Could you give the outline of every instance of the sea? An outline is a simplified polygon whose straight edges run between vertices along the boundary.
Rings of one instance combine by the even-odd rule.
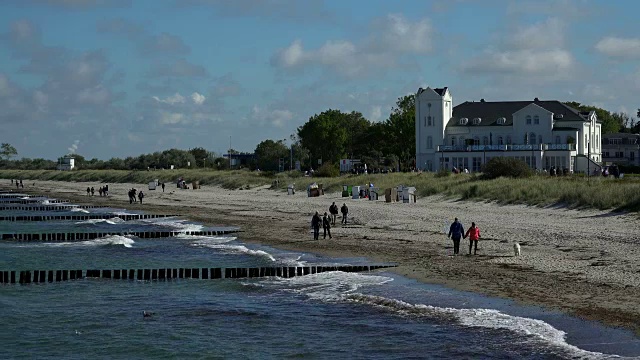
[[[640,339],[630,331],[609,327],[544,308],[519,305],[512,301],[415,281],[384,270],[358,273],[332,271],[289,278],[272,277],[233,279],[178,279],[145,281],[89,278],[51,283],[0,285],[0,359],[412,359],[640,359]],[[0,221],[0,233],[96,232],[177,231],[173,238],[142,238],[126,235],[113,235],[85,241],[27,242],[0,240],[0,271],[76,269],[105,269],[368,265],[377,264],[366,258],[331,258],[311,253],[299,253],[243,242],[242,233],[211,236],[186,235],[192,231],[233,229],[234,223],[224,228],[210,228],[183,218],[167,218],[125,221],[117,216],[141,212],[112,208],[81,209],[70,206],[60,211],[28,211],[25,203],[21,209],[0,211],[0,216],[31,215],[70,215],[104,213],[115,216],[106,220]],[[39,202],[46,205],[49,199],[43,197]]]

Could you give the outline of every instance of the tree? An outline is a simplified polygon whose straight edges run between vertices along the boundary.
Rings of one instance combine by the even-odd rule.
[[[349,114],[345,114],[338,110],[331,109],[312,116],[309,121],[297,129],[297,134],[300,140],[300,144],[310,152],[310,167],[317,167],[316,159],[320,159],[336,163],[346,154],[349,136],[347,127]]]
[[[255,156],[257,161],[257,165],[260,170],[269,171],[279,171],[279,160],[284,157],[287,168],[289,164],[289,150],[284,143],[284,140],[275,141],[268,139],[258,144],[255,150]]]
[[[399,98],[396,103],[396,107],[392,109],[389,119],[385,122],[386,128],[385,138],[387,139],[388,148],[387,153],[396,155],[405,168],[410,167],[411,161],[415,154],[415,95],[412,94]]]
[[[609,111],[593,106],[584,105],[577,102],[565,102],[564,104],[582,112],[586,112],[595,111],[598,119],[602,122],[602,126],[601,130],[602,134],[613,133],[619,132],[623,126],[618,121]]]
[[[0,147],[0,156],[4,159],[8,160],[12,157],[17,155],[18,154],[16,148],[11,145],[8,143],[2,143]]]

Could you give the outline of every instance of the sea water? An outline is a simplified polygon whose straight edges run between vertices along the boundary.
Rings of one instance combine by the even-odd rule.
[[[290,278],[217,279],[213,280],[180,279],[153,281],[86,279],[54,283],[0,286],[0,359],[62,358],[72,359],[135,358],[281,359],[285,358],[340,359],[417,359],[428,358],[485,359],[597,359],[630,358],[640,355],[640,340],[630,332],[608,327],[541,308],[520,306],[510,301],[417,282],[388,272],[348,273],[336,271]],[[171,238],[143,239],[130,236],[114,235],[92,240],[71,242],[0,242],[0,270],[24,270],[231,267],[302,266],[371,263],[365,258],[328,258],[312,254],[282,251],[264,246],[246,244],[237,236],[192,236],[180,234]],[[193,231],[211,229],[178,217],[138,221],[106,220],[31,222],[0,222],[0,231],[6,233],[166,231]],[[86,209],[91,213],[127,213],[125,209]],[[0,211],[0,216],[15,215],[18,211]],[[143,311],[152,312],[153,316],[143,318]]]

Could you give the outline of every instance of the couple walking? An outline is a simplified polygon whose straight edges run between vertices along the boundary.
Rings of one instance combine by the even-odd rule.
[[[469,237],[470,242],[469,245],[469,256],[473,247],[475,256],[477,253],[477,249],[478,241],[480,237],[480,229],[476,226],[475,222],[472,222],[472,225],[467,231],[465,235],[463,224],[459,222],[458,218],[455,218],[454,222],[451,224],[448,236],[448,238],[452,238],[454,245],[454,255],[459,254],[460,239]]]
[[[324,217],[320,218],[319,212],[316,211],[312,218],[311,225],[313,229],[314,233],[314,240],[319,240],[319,236],[320,226],[322,225],[324,232],[324,238],[325,240],[328,234],[330,239],[332,238],[330,230],[331,228],[332,220],[325,211]]]

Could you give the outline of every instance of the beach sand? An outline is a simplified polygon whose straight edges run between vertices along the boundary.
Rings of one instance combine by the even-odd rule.
[[[37,181],[33,186],[30,180],[24,187],[26,192],[77,202],[143,210],[154,213],[181,215],[209,225],[239,225],[244,232],[239,235],[243,241],[263,244],[279,248],[339,257],[366,257],[376,261],[395,262],[400,266],[392,271],[428,283],[442,284],[453,288],[513,299],[523,304],[533,304],[560,310],[580,317],[630,329],[640,333],[640,236],[638,216],[634,214],[616,214],[604,211],[541,207],[447,200],[440,197],[419,198],[416,203],[407,204],[342,198],[339,193],[309,198],[304,190],[292,195],[262,187],[246,190],[229,190],[206,186],[196,190],[181,190],[168,183],[165,190],[148,191],[145,184],[109,184],[110,197],[87,197],[85,188],[102,184]],[[311,216],[316,211],[325,212],[334,200],[339,207],[345,202],[349,208],[349,224],[340,226],[340,214],[330,239],[313,240],[310,225]],[[461,255],[451,256],[453,245],[445,233],[454,217],[458,217],[467,229],[473,220],[482,231],[477,256],[467,256],[468,240],[462,240]],[[127,190],[133,187],[143,190],[146,196],[143,205],[128,203]],[[522,257],[513,256],[513,241],[518,241],[522,248]]]

